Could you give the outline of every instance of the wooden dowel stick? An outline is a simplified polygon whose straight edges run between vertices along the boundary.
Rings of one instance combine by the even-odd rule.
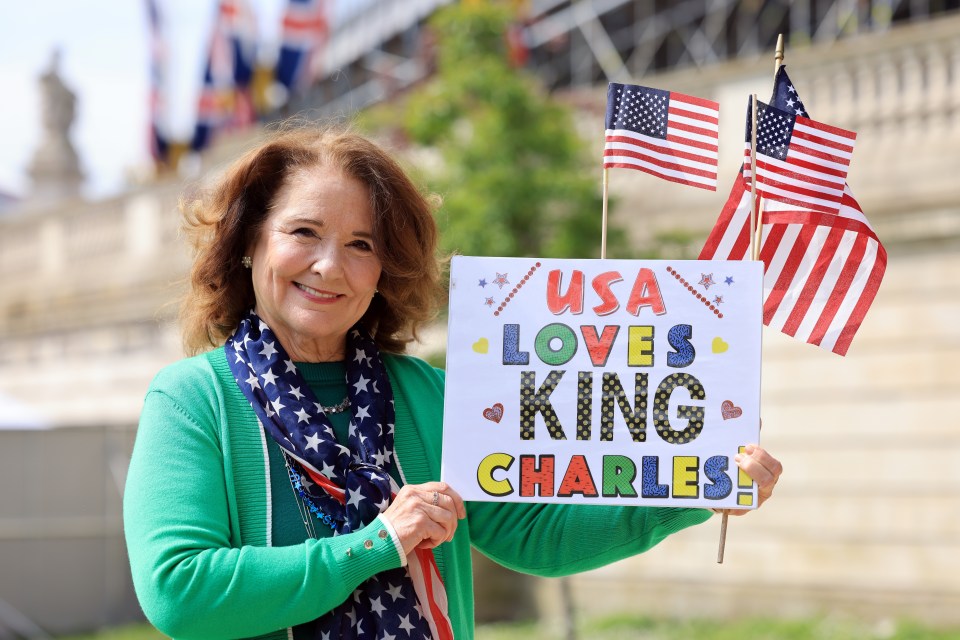
[[[725,510],[722,515],[720,535],[717,560],[717,564],[722,564],[724,559],[725,544],[728,521],[728,514]]]
[[[601,249],[601,259],[606,259],[608,218],[608,176],[609,170],[605,167],[603,171],[602,190],[602,226]]]
[[[751,199],[750,222],[750,252],[751,260],[756,260],[758,253],[756,244],[757,214],[757,206],[758,204],[756,190],[757,175],[756,156],[757,122],[757,112],[758,104],[757,95],[753,93],[751,101]]]
[[[783,34],[779,34],[778,36],[775,53],[775,75],[778,70],[783,63],[784,57],[784,38]]]
[[[757,210],[757,203],[755,187],[756,169],[756,162],[755,151],[757,112],[756,97],[755,93],[752,98],[752,130],[751,153],[751,165],[753,172],[753,178],[751,182],[751,259],[758,260],[762,238],[762,215],[757,225],[755,218]],[[717,563],[722,564],[724,559],[725,545],[729,514],[725,510],[722,515],[718,550]],[[775,50],[775,77],[784,60],[784,35],[779,33]],[[756,227],[754,232],[755,223]]]

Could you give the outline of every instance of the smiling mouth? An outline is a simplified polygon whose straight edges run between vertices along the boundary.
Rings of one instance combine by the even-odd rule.
[[[295,286],[312,296],[319,298],[326,299],[335,299],[339,297],[339,294],[328,293],[326,292],[322,292],[307,286],[300,283],[294,282]]]

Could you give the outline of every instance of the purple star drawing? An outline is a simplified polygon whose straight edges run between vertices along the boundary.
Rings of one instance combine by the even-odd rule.
[[[488,284],[485,278],[481,278],[483,279],[480,279],[478,285],[482,288],[483,288]]]
[[[712,285],[716,284],[713,278],[713,274],[705,274],[701,273],[701,279],[698,284],[703,285],[705,289],[709,289]]]
[[[729,276],[728,275],[725,279],[725,284],[730,285],[734,283],[734,281],[733,277]]]

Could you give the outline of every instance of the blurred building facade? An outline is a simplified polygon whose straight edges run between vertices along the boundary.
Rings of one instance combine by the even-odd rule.
[[[624,2],[541,1],[521,4],[527,64],[581,108],[585,136],[601,131],[606,80],[630,81],[717,99],[726,109],[721,131],[721,187],[713,194],[614,172],[610,184],[620,206],[611,214],[623,221],[638,246],[652,246],[659,233],[685,229],[698,247],[716,217],[739,163],[742,119],[737,115],[748,94],[769,95],[773,76],[772,41],[779,30],[792,34],[785,59],[804,102],[818,120],[855,130],[860,134],[849,181],[889,255],[888,271],[875,303],[845,360],[767,330],[764,337],[763,404],[765,445],[783,460],[786,470],[774,501],[759,513],[731,521],[724,565],[715,564],[719,521],[675,536],[650,553],[570,580],[577,609],[589,614],[612,610],[688,616],[852,614],[869,617],[908,617],[960,625],[960,433],[955,416],[960,408],[960,376],[953,364],[960,354],[960,292],[954,275],[960,267],[960,185],[951,173],[960,163],[960,21],[951,2]],[[0,394],[31,410],[33,423],[0,431],[0,637],[27,635],[32,627],[61,633],[139,618],[124,559],[119,501],[142,397],[154,372],[182,355],[174,317],[190,256],[178,232],[177,201],[199,186],[168,178],[109,200],[86,203],[72,197],[20,207],[0,215]],[[331,34],[330,72],[301,99],[324,113],[343,113],[386,98],[430,73],[429,42],[422,21],[443,2],[384,0]],[[236,138],[223,141],[204,161],[209,170],[234,155],[248,140]],[[539,591],[544,613],[556,612],[557,582],[541,581]]]

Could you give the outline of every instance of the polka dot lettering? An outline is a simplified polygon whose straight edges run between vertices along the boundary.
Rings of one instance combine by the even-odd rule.
[[[633,407],[631,407],[617,372],[604,372],[602,381],[600,441],[609,441],[613,440],[614,424],[614,404],[618,405],[625,422],[634,442],[646,442],[646,433],[648,373],[635,373],[635,390]]]
[[[592,372],[586,372],[580,371],[578,375],[577,404],[577,440],[590,440],[591,436],[592,416],[592,388],[593,376]]]
[[[698,437],[702,431],[704,424],[704,407],[689,405],[677,405],[678,418],[688,420],[688,425],[682,430],[676,430],[671,426],[669,414],[670,397],[677,386],[686,388],[692,400],[705,400],[705,392],[699,380],[695,377],[686,373],[674,373],[667,376],[658,387],[654,397],[653,420],[657,432],[663,440],[671,444],[683,444],[692,441]]]
[[[540,387],[536,388],[536,371],[521,371],[520,403],[520,436],[522,440],[533,440],[535,436],[536,415],[541,413],[551,438],[558,440],[567,440],[556,413],[549,398],[565,372],[554,370],[548,374],[546,379]]]

